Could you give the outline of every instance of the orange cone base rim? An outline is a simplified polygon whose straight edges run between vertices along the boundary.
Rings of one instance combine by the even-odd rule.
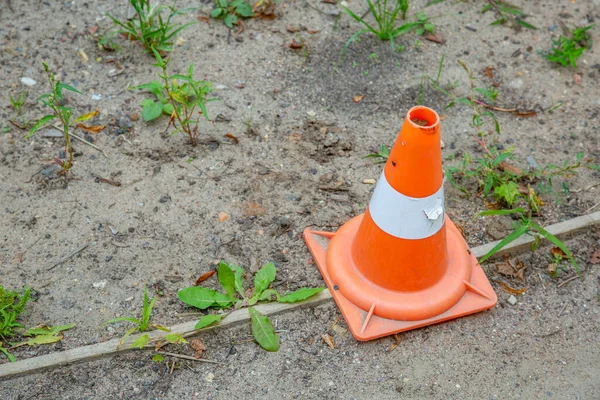
[[[492,308],[497,304],[497,297],[482,269],[458,230],[448,217],[445,221],[445,226],[441,229],[446,229],[449,265],[445,275],[439,283],[426,289],[414,292],[397,292],[378,287],[367,280],[356,269],[349,250],[363,215],[359,215],[347,222],[336,233],[316,232],[306,228],[304,232],[304,238],[329,288],[353,335],[358,340],[365,341],[445,321]]]

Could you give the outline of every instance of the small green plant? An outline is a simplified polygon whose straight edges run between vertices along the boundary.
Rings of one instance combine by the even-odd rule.
[[[154,94],[158,101],[148,98],[142,101],[142,116],[145,121],[152,121],[164,113],[171,117],[167,129],[172,125],[176,129],[170,134],[173,135],[180,131],[188,135],[191,144],[195,146],[197,142],[199,121],[202,115],[208,120],[208,114],[206,108],[207,96],[211,91],[210,83],[193,79],[193,65],[190,65],[186,75],[177,74],[169,76],[167,67],[171,58],[163,59],[155,49],[154,54],[157,61],[153,66],[161,68],[162,72],[158,74],[161,81],[155,81],[132,88],[135,89],[145,89]]]
[[[581,273],[578,265],[572,254],[562,241],[532,220],[531,210],[529,212],[522,208],[516,208],[508,210],[489,210],[478,213],[479,216],[493,216],[515,214],[519,218],[513,225],[513,231],[503,239],[479,260],[480,264],[484,262],[495,254],[505,246],[522,236],[527,234],[534,237],[532,248],[533,253],[539,246],[542,239],[546,239],[551,243],[559,248],[569,260],[579,275]]]
[[[422,35],[431,34],[435,33],[435,26],[427,16],[424,12],[419,12],[417,15],[417,22],[418,24],[415,29],[415,34],[420,36]]]
[[[594,24],[579,28],[570,31],[570,38],[560,35],[558,40],[552,40],[554,45],[552,49],[545,56],[549,61],[557,63],[564,66],[570,66],[575,69],[577,60],[585,50],[592,46],[591,35],[587,32],[595,26]]]
[[[367,159],[365,158],[375,159],[374,163],[376,164],[385,163],[389,157],[390,152],[390,148],[388,146],[384,145],[380,145],[379,148],[378,152],[369,154],[363,158]]]
[[[221,262],[216,270],[219,282],[226,293],[219,292],[205,287],[193,286],[179,290],[177,295],[182,302],[191,306],[204,310],[210,307],[224,309],[233,307],[238,308],[250,306],[249,311],[251,318],[252,331],[255,339],[261,347],[269,351],[277,351],[279,347],[279,339],[269,319],[252,306],[263,301],[272,301],[274,297],[279,303],[293,303],[305,300],[323,291],[324,287],[310,288],[302,288],[282,296],[276,290],[269,287],[276,277],[276,266],[272,263],[265,264],[255,275],[252,295],[248,297],[244,289],[244,270],[240,267]],[[202,329],[220,321],[228,314],[207,314],[201,318],[195,326],[196,330]]]
[[[9,96],[10,102],[12,106],[15,111],[15,118],[19,117],[21,113],[21,110],[26,100],[27,96],[27,91],[17,93],[14,98],[10,93]]]
[[[119,344],[122,344],[133,332],[138,331],[141,333],[147,331],[150,326],[164,331],[168,331],[168,329],[160,325],[154,324],[150,325],[150,321],[153,308],[157,298],[155,296],[150,302],[148,295],[147,287],[144,287],[144,295],[142,315],[141,320],[133,317],[122,317],[114,318],[104,323],[104,325],[124,321],[132,322],[135,326],[129,329],[121,339]],[[142,340],[143,341],[147,335],[142,336],[132,343],[132,347],[140,347],[138,341]]]
[[[215,0],[215,6],[211,12],[211,17],[217,19],[223,19],[224,24],[230,29],[232,29],[234,25],[238,25],[240,18],[250,18],[255,15],[250,5],[244,0],[234,0],[230,1],[226,0]]]
[[[98,48],[102,50],[110,52],[115,51],[120,51],[121,47],[117,40],[121,33],[120,27],[113,25],[95,37]]]
[[[55,78],[54,74],[50,72],[48,65],[44,61],[42,64],[47,76],[51,89],[51,93],[44,94],[35,101],[40,101],[47,107],[51,109],[53,113],[45,116],[36,121],[24,138],[28,138],[48,124],[54,119],[58,119],[61,123],[62,134],[65,140],[65,146],[68,157],[67,161],[55,157],[54,162],[61,166],[67,177],[70,177],[70,170],[73,165],[73,150],[71,145],[70,128],[78,123],[87,121],[99,113],[96,111],[82,115],[72,121],[72,109],[63,105],[65,101],[62,90],[66,90],[81,94],[78,90],[69,85],[63,83]]]
[[[147,52],[151,52],[153,48],[162,53],[173,51],[174,37],[185,28],[195,23],[194,22],[185,24],[181,26],[173,24],[172,20],[175,16],[181,14],[194,10],[193,8],[183,9],[176,9],[175,4],[172,6],[167,6],[163,4],[152,6],[150,4],[150,0],[128,0],[136,14],[133,18],[123,22],[109,14],[106,15],[120,28],[120,33],[124,34],[129,40],[139,41],[143,46]],[[162,13],[165,9],[169,11],[166,19],[163,19]]]
[[[342,51],[341,57],[343,58],[348,47],[352,43],[360,36],[367,33],[372,33],[382,40],[389,40],[393,51],[395,49],[394,38],[410,31],[418,27],[423,27],[423,22],[417,22],[406,23],[398,26],[396,21],[400,13],[405,20],[409,4],[408,0],[395,0],[395,5],[391,6],[394,0],[383,0],[375,1],[367,0],[370,12],[376,21],[376,25],[369,24],[366,20],[349,9],[347,4],[344,0],[340,4],[343,10],[350,16],[365,27],[354,34],[346,43]]]
[[[522,10],[521,8],[504,1],[498,0],[487,0],[490,2],[482,8],[481,13],[485,13],[489,11],[494,11],[499,18],[489,25],[502,25],[509,24],[513,29],[518,30],[522,27],[529,29],[536,30],[536,27],[524,21],[527,16]]]
[[[15,335],[17,329],[23,328],[23,325],[17,322],[17,319],[24,309],[30,296],[30,289],[24,287],[22,295],[16,292],[6,290],[1,284],[0,286],[0,351],[12,362],[16,361],[15,357],[6,349],[3,342],[11,338]]]

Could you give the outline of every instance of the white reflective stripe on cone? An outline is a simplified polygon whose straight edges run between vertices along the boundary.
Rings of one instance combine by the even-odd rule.
[[[369,211],[376,225],[385,232],[396,237],[404,239],[421,239],[429,237],[439,231],[444,223],[444,196],[443,183],[437,192],[430,196],[423,198],[414,198],[406,196],[396,191],[388,182],[384,173],[382,173],[369,204]]]

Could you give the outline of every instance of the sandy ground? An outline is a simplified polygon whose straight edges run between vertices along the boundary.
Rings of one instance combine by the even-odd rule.
[[[502,129],[500,145],[516,147],[520,168],[527,168],[527,155],[541,164],[574,161],[577,151],[599,160],[600,68],[598,29],[592,32],[595,46],[578,61],[579,85],[575,84],[573,69],[554,66],[539,55],[560,31],[560,24],[583,25],[600,20],[598,1],[530,1],[524,7],[537,31],[488,26],[495,16],[478,13],[485,1],[445,2],[426,9],[446,41],[442,45],[407,35],[396,40],[406,51],[394,54],[387,43],[367,35],[351,46],[343,62],[336,66],[344,43],[360,27],[331,4],[312,1],[288,1],[278,6],[279,17],[273,21],[247,20],[245,32],[229,34],[220,21],[201,22],[181,32],[184,40],[173,53],[172,71],[185,71],[192,62],[198,76],[213,82],[215,101],[208,104],[212,122],[201,123],[203,144],[192,148],[183,135],[165,136],[166,117],[146,125],[139,116],[143,94],[125,88],[155,79],[151,58],[135,43],[124,43],[121,53],[100,52],[87,31],[93,26],[108,27],[105,12],[126,16],[125,2],[107,1],[40,2],[14,0],[0,11],[0,86],[6,95],[0,101],[3,132],[0,136],[0,284],[12,288],[27,285],[36,291],[23,324],[77,324],[60,344],[14,351],[19,359],[104,341],[124,334],[125,325],[101,327],[111,317],[138,314],[144,284],[164,293],[158,300],[153,320],[167,325],[182,322],[176,314],[191,311],[177,300],[175,294],[221,258],[243,266],[251,273],[268,261],[276,262],[282,291],[324,284],[300,235],[305,226],[333,230],[365,209],[374,187],[361,181],[379,176],[382,167],[362,159],[381,144],[392,145],[405,114],[419,100],[421,73],[434,76],[445,53],[442,82],[459,82],[457,93],[467,93],[468,79],[456,60],[464,60],[482,87],[492,84],[484,70],[494,66],[494,81],[500,82],[498,101],[500,107],[539,111],[533,118],[520,118],[508,113],[496,113]],[[599,267],[589,263],[591,253],[600,247],[598,228],[567,242],[584,271],[583,278],[558,287],[573,274],[567,270],[556,280],[544,273],[550,259],[548,247],[519,257],[527,266],[525,292],[513,307],[497,280],[524,286],[499,275],[493,262],[483,266],[500,298],[497,308],[471,317],[402,334],[397,348],[390,352],[391,338],[358,344],[346,330],[338,310],[331,304],[278,316],[282,345],[279,353],[266,353],[251,341],[249,326],[214,331],[202,337],[208,347],[206,358],[225,362],[223,366],[185,362],[155,364],[148,353],[136,353],[1,382],[1,399],[100,398],[398,398],[600,398]],[[37,136],[28,140],[6,120],[13,117],[6,94],[22,90],[21,77],[34,79],[24,111],[29,119],[43,115],[34,99],[47,90],[40,62],[46,61],[62,80],[85,93],[69,95],[69,103],[81,113],[101,109],[93,124],[108,126],[99,134],[89,138],[109,156],[75,141],[75,179],[67,183],[46,168],[61,148],[61,140]],[[443,153],[449,166],[466,150],[476,155],[482,150],[472,139],[471,112],[465,105],[444,110],[449,99],[427,87],[422,102],[442,114]],[[447,212],[463,228],[472,247],[501,237],[510,232],[510,219],[472,219],[484,206],[481,198],[464,195],[446,184]],[[567,180],[571,193],[557,200],[548,195],[541,223],[546,225],[584,214],[598,202],[598,174],[583,170]],[[185,1],[178,6],[200,6],[199,12],[179,17],[180,23],[208,13],[212,6]],[[89,248],[50,271],[55,261],[89,242]],[[327,331],[335,338],[333,351],[320,338]],[[305,50],[289,49],[292,39],[305,41]],[[423,9],[425,1],[413,1],[409,15]],[[118,188],[97,180],[97,176],[122,182]],[[76,52],[82,48],[90,59],[85,63]],[[219,212],[228,212],[228,220],[219,223]],[[228,133],[239,138],[239,145],[224,137]],[[299,26],[300,32],[289,33],[287,26]],[[367,8],[357,3],[351,6],[362,13]],[[561,102],[554,112],[541,112]],[[357,104],[352,97],[365,94]]]

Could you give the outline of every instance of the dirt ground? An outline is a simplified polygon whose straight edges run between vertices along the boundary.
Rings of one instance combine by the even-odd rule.
[[[120,337],[127,325],[101,326],[110,317],[138,315],[144,284],[162,293],[152,320],[167,325],[185,321],[177,315],[191,310],[176,299],[176,293],[222,258],[253,272],[268,261],[277,263],[280,290],[324,284],[300,234],[307,225],[331,231],[366,209],[373,187],[362,180],[379,176],[382,167],[362,158],[384,144],[392,145],[406,112],[419,101],[421,74],[434,76],[445,53],[442,82],[460,82],[456,92],[467,93],[468,81],[457,60],[464,60],[483,87],[492,83],[484,71],[490,65],[499,88],[498,106],[538,111],[527,119],[498,111],[502,147],[516,146],[517,166],[527,168],[529,155],[540,165],[573,161],[580,150],[588,157],[600,161],[600,40],[597,28],[593,29],[594,46],[579,59],[577,71],[552,65],[537,52],[547,50],[563,24],[580,26],[600,21],[599,0],[524,1],[527,21],[540,29],[516,32],[509,27],[489,26],[495,15],[479,13],[485,1],[448,1],[426,8],[444,39],[441,45],[409,34],[396,39],[406,50],[392,53],[389,44],[367,35],[350,47],[342,63],[336,66],[344,43],[360,27],[334,5],[314,0],[279,3],[276,20],[246,20],[244,33],[229,33],[220,21],[200,22],[183,31],[173,55],[171,70],[184,72],[192,62],[198,76],[213,82],[215,101],[208,106],[211,122],[201,123],[203,144],[192,148],[183,135],[165,136],[166,116],[148,125],[139,116],[145,93],[126,89],[156,78],[152,60],[136,43],[122,43],[122,52],[101,52],[88,33],[91,26],[108,27],[106,12],[125,17],[127,2],[107,0],[69,1],[3,0],[0,15],[0,126],[0,283],[9,288],[32,287],[35,296],[22,320],[25,325],[76,323],[59,344],[14,350],[18,360]],[[600,399],[600,267],[590,263],[591,253],[600,248],[600,228],[566,241],[583,271],[583,278],[564,283],[574,272],[564,270],[557,279],[546,275],[550,248],[518,256],[527,266],[525,284],[500,276],[493,261],[483,266],[499,297],[499,306],[487,312],[399,335],[399,345],[390,352],[390,337],[362,344],[352,338],[343,321],[333,303],[277,316],[282,344],[278,353],[264,352],[251,339],[249,326],[215,330],[201,337],[208,347],[205,358],[225,362],[221,366],[169,359],[169,365],[153,363],[150,352],[138,352],[1,382],[0,399],[72,399],[95,398],[159,399],[292,398],[308,399],[469,398],[549,398]],[[68,95],[70,105],[81,113],[101,109],[93,124],[107,126],[99,135],[85,135],[108,155],[75,141],[75,179],[67,182],[56,176],[49,161],[59,153],[63,141],[38,135],[28,140],[7,119],[14,117],[7,95],[25,89],[30,92],[23,112],[31,119],[44,114],[34,99],[49,90],[40,65],[45,60],[61,79],[85,93]],[[509,234],[511,218],[472,218],[485,207],[480,196],[466,196],[446,183],[447,214],[462,226],[472,247]],[[427,87],[422,102],[442,114],[441,132],[448,166],[466,150],[476,155],[482,150],[472,138],[471,111],[466,105],[444,109],[449,99]],[[540,224],[547,225],[590,212],[598,201],[598,173],[583,169],[567,181],[571,192],[556,199],[548,195]],[[177,17],[181,23],[209,13],[211,4],[181,0],[179,7],[199,7],[198,11]],[[498,281],[529,287],[513,307]],[[89,247],[50,271],[57,260],[88,243]],[[409,16],[424,8],[426,1],[411,1]],[[331,350],[320,338],[329,331],[336,347]],[[288,48],[292,38],[305,42],[302,51]],[[362,14],[367,5],[354,1],[350,6]],[[38,82],[27,88],[20,83],[25,76]],[[109,185],[96,177],[118,180],[122,186]],[[90,57],[86,63],[78,54],[80,48]],[[218,214],[224,212],[230,217],[221,223]],[[352,97],[365,95],[359,104]],[[226,134],[239,138],[235,144]]]

